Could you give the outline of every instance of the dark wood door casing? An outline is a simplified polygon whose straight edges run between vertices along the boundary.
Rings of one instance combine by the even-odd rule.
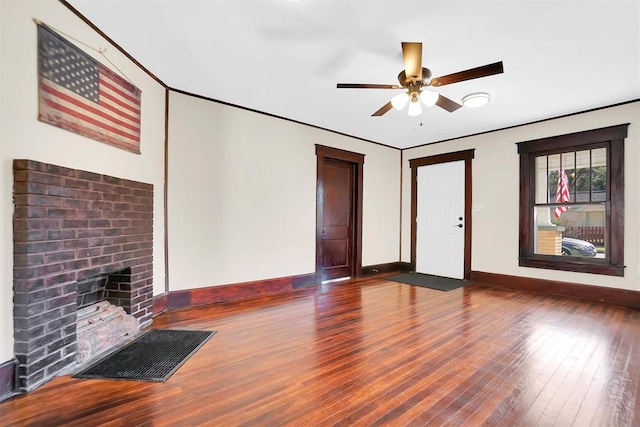
[[[356,278],[361,276],[362,264],[362,199],[364,155],[320,145],[316,145],[317,165],[317,194],[316,245],[316,280],[318,284],[323,280],[346,276]],[[350,201],[349,206],[343,206],[346,201]]]
[[[416,262],[416,245],[417,239],[416,235],[417,227],[416,221],[417,213],[417,167],[462,160],[465,161],[465,192],[464,225],[465,232],[464,241],[464,279],[469,279],[471,272],[471,247],[472,225],[471,217],[472,205],[472,160],[474,156],[475,149],[466,150],[414,159],[409,160],[411,171],[411,269],[415,272]]]

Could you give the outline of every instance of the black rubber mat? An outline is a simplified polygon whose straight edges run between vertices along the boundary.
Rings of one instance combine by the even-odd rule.
[[[402,273],[395,275],[386,277],[385,280],[389,280],[407,284],[429,288],[444,291],[448,291],[462,287],[467,283],[463,280],[430,275],[419,273]]]
[[[151,330],[124,347],[110,354],[74,375],[74,377],[81,378],[121,379],[160,382],[164,382],[191,356],[214,335],[217,331],[161,330]]]

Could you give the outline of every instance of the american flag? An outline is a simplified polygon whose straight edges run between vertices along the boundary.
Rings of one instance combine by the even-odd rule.
[[[568,184],[568,180],[565,170],[560,170],[557,186],[556,199],[556,203],[565,203],[570,202],[570,197]],[[560,217],[562,213],[570,209],[570,207],[566,206],[557,206],[554,214],[556,218]]]
[[[59,35],[42,23],[38,28],[39,70],[39,120],[99,141],[107,143],[135,153],[140,153],[140,127],[141,91],[128,81],[113,72]]]

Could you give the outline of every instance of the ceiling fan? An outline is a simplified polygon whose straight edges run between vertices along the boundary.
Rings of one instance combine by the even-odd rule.
[[[427,106],[437,105],[449,112],[453,112],[463,106],[442,95],[427,89],[427,87],[438,87],[459,82],[503,73],[503,66],[502,61],[434,78],[431,78],[432,72],[427,68],[422,67],[422,43],[416,42],[402,42],[404,70],[399,73],[398,78],[400,85],[390,84],[374,84],[338,83],[336,88],[359,89],[407,89],[395,97],[371,115],[374,116],[382,116],[392,108],[400,110],[410,101],[408,114],[414,116],[422,113],[419,101],[421,101]]]

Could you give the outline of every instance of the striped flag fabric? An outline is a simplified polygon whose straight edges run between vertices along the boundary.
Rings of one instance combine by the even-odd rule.
[[[568,180],[565,170],[560,170],[557,186],[556,197],[556,203],[565,203],[570,202],[570,196],[569,191]],[[562,213],[570,209],[570,206],[558,206],[555,210],[554,214],[556,218],[560,217]]]
[[[78,134],[139,154],[140,146],[141,90],[100,63],[45,25],[38,24],[39,80],[39,120]]]

